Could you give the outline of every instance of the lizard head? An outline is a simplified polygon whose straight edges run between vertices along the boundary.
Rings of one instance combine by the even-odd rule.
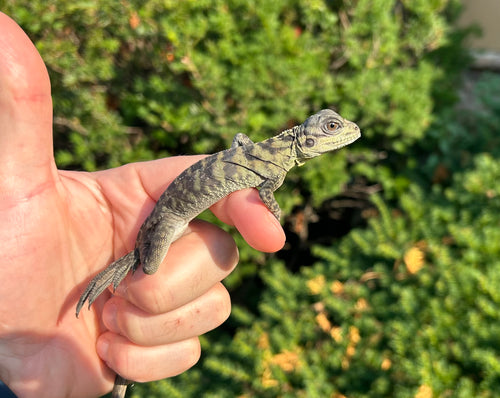
[[[359,127],[354,123],[343,118],[331,109],[324,109],[309,117],[303,124],[299,125],[295,131],[296,135],[295,146],[297,158],[296,162],[299,166],[306,160],[320,155],[326,152],[338,149],[347,145],[358,139],[361,135]]]

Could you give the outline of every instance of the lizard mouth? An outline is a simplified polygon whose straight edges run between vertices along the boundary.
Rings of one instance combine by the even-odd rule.
[[[341,140],[336,144],[338,149],[342,148],[352,143],[361,137],[361,133],[359,128],[356,124],[352,123],[350,127],[350,132]]]

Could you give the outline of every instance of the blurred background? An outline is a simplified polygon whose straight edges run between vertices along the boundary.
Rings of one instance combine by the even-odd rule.
[[[0,0],[1,9],[19,23],[36,45],[46,63],[53,89],[55,159],[60,168],[92,171],[165,156],[213,152],[227,148],[236,132],[243,132],[256,142],[303,121],[308,115],[329,106],[359,125],[364,136],[351,146],[313,160],[292,172],[276,195],[283,211],[288,244],[281,252],[271,255],[254,251],[234,232],[242,256],[239,267],[225,282],[233,297],[233,315],[222,327],[202,337],[203,355],[198,366],[175,378],[131,387],[128,395],[134,397],[327,397],[335,398],[402,397],[497,397],[500,390],[500,80],[499,1],[419,0],[283,0],[87,1]],[[216,222],[207,211],[203,218]]]

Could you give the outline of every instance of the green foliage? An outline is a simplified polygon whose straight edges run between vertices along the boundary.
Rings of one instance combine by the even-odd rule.
[[[257,141],[300,120],[319,108],[334,104],[347,116],[360,122],[367,137],[379,143],[378,148],[402,151],[419,139],[430,122],[432,83],[446,72],[425,59],[425,55],[446,45],[449,29],[443,12],[451,1],[441,0],[431,2],[367,1],[330,3],[321,1],[195,1],[175,2],[154,0],[103,4],[91,1],[53,2],[49,5],[44,2],[15,0],[2,8],[17,20],[34,40],[48,66],[54,89],[57,158],[61,165],[93,169],[114,166],[129,160],[189,152],[210,152],[226,147],[236,131],[244,131]]]

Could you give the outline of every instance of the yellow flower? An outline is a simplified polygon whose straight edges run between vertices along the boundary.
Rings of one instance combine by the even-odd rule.
[[[324,275],[319,275],[309,280],[306,283],[309,290],[312,294],[319,294],[323,288],[325,284],[325,279]]]
[[[421,385],[418,390],[415,396],[415,398],[431,398],[433,397],[433,393],[432,388],[426,385]]]
[[[324,313],[319,313],[321,314],[316,315],[316,321],[322,330],[327,333],[331,330],[332,327],[330,322]]]
[[[333,327],[330,331],[330,335],[334,340],[335,342],[340,343],[342,340],[343,339],[342,334],[342,329],[339,327]]]
[[[357,344],[360,340],[360,336],[358,327],[352,326],[349,328],[349,339],[351,343]]]
[[[279,366],[283,370],[287,372],[291,372],[300,366],[300,361],[298,353],[286,350],[272,357],[270,363]]]
[[[258,341],[257,345],[259,349],[264,350],[265,350],[269,349],[270,345],[269,340],[269,335],[265,332],[261,334],[258,340]]]
[[[387,358],[384,358],[381,364],[381,369],[383,370],[387,370],[391,368],[392,364],[391,360]]]
[[[359,311],[362,311],[367,309],[368,307],[368,302],[363,298],[359,298],[355,305],[355,309]]]
[[[422,268],[424,264],[425,258],[424,254],[422,250],[416,247],[412,247],[405,253],[404,258],[404,262],[409,273],[411,274],[415,274]]]
[[[344,291],[344,284],[337,280],[335,280],[331,285],[330,289],[333,294],[338,295],[342,294]]]

